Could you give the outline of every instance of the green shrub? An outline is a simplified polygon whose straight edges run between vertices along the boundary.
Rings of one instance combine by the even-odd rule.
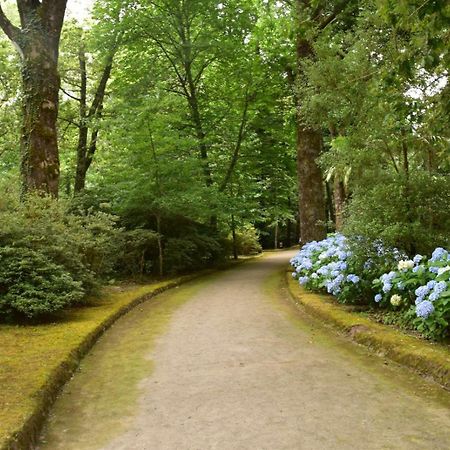
[[[126,231],[122,233],[123,250],[118,262],[118,268],[121,273],[128,275],[143,275],[150,272],[158,256],[158,251],[157,247],[158,235],[154,231],[138,228],[137,229]]]
[[[51,260],[48,256],[38,251],[21,247],[11,247],[0,247],[0,316],[12,317],[22,315],[31,318],[55,312],[73,303],[81,300],[85,294],[80,282],[75,281],[65,269]]]
[[[0,208],[0,248],[9,264],[1,269],[3,280],[0,295],[1,308],[0,315],[9,314],[13,311],[30,317],[55,311],[72,303],[81,301],[83,296],[95,291],[100,279],[112,273],[121,250],[120,230],[115,227],[115,217],[102,212],[73,210],[69,201],[61,200],[57,201],[47,197],[29,196],[21,203],[15,193],[8,193],[3,196]],[[32,262],[32,267],[25,263],[27,258]],[[61,297],[58,301],[56,295]]]
[[[399,175],[384,174],[381,183],[377,178],[376,182],[368,178],[365,183],[361,183],[355,187],[346,212],[345,235],[364,236],[373,241],[379,239],[389,246],[396,247],[410,254],[421,253],[431,253],[436,246],[450,247],[450,210],[447,206],[450,201],[450,184],[447,176],[419,171],[410,177],[415,181],[407,181]]]
[[[236,241],[237,251],[239,255],[251,255],[259,253],[263,250],[259,241],[259,234],[257,230],[252,226],[245,226],[236,231]]]
[[[195,232],[187,235],[185,238],[171,238],[167,239],[164,249],[164,265],[168,273],[179,273],[204,268],[218,263],[224,260],[225,251],[224,244],[217,238]]]

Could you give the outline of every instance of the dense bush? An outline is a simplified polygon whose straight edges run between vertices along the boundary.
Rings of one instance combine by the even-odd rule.
[[[259,234],[257,230],[252,226],[244,226],[239,229],[236,233],[236,241],[237,253],[241,255],[250,255],[259,253],[263,250],[259,241]]]
[[[115,217],[102,212],[71,210],[69,202],[34,196],[30,196],[22,202],[17,201],[15,195],[3,197],[0,212],[0,245],[2,260],[0,264],[0,315],[22,314],[32,317],[53,312],[80,300],[86,295],[94,291],[98,285],[98,280],[112,273],[120,248],[119,230],[115,226]]]
[[[450,247],[450,209],[443,206],[450,204],[450,185],[448,175],[431,174],[424,172],[414,173],[414,182],[408,182],[397,175],[383,174],[381,184],[378,179],[374,181],[368,176],[358,185],[353,186],[352,195],[347,207],[345,228],[344,232],[348,235],[366,236],[373,240],[381,239],[386,245],[401,248],[412,254],[418,253],[431,253],[436,246]]]
[[[118,269],[122,274],[134,276],[147,274],[151,272],[157,258],[157,249],[158,235],[153,231],[140,228],[132,230],[124,231],[121,236],[124,250],[118,260]]]
[[[74,280],[69,272],[60,265],[56,264],[47,256],[39,251],[25,248],[5,247],[0,247],[0,316],[12,318],[18,315],[23,315],[30,318],[54,312],[81,300],[84,294],[82,283]]]
[[[223,243],[218,239],[210,235],[192,232],[192,233],[183,238],[170,238],[165,242],[164,253],[164,263],[168,273],[179,273],[211,266],[224,260],[225,256]]]
[[[369,244],[367,240],[358,238],[352,242],[338,234],[319,242],[312,242],[305,245],[290,262],[296,271],[291,275],[307,288],[317,290],[325,290],[336,297],[341,303],[363,303],[402,313],[402,322],[416,329],[426,336],[435,339],[442,339],[449,335],[450,311],[450,256],[448,251],[442,248],[436,248],[429,260],[421,255],[416,255],[412,261],[395,248],[385,248],[380,241]]]

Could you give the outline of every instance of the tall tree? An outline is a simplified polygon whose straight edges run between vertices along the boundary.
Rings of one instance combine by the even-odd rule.
[[[119,44],[115,44],[108,54],[90,106],[88,107],[87,99],[88,95],[87,90],[87,83],[86,52],[83,45],[80,46],[78,58],[79,59],[80,77],[79,117],[79,129],[77,149],[77,157],[74,190],[76,193],[82,191],[85,187],[86,178],[87,172],[92,163],[97,147],[97,142],[99,131],[98,123],[102,116],[107,84],[111,74],[114,56]],[[91,132],[89,138],[89,128]]]
[[[17,27],[9,20],[0,6],[0,26],[19,52],[22,62],[23,118],[21,141],[22,164],[21,168],[24,192],[33,191],[39,191],[56,197],[58,193],[59,175],[59,160],[57,136],[58,97],[60,82],[58,71],[58,62],[60,35],[63,23],[67,0],[17,0],[21,26]]]
[[[326,234],[325,222],[326,218],[326,211],[323,178],[322,172],[317,162],[323,147],[323,143],[321,131],[312,127],[306,123],[303,117],[302,98],[297,95],[297,164],[299,188],[299,212],[301,235],[301,242],[305,243],[314,240],[322,240]],[[297,0],[297,7],[296,16],[298,29],[296,43],[297,67],[297,83],[304,82],[303,62],[314,55],[312,44],[308,39],[302,25],[310,14],[308,2],[304,0]]]

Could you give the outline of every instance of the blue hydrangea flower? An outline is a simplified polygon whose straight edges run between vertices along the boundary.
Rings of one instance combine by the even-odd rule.
[[[433,262],[437,261],[444,260],[448,259],[449,254],[448,251],[440,247],[438,247],[433,251],[432,256],[429,260]]]
[[[299,278],[299,283],[302,285],[306,284],[307,282],[308,284],[309,278],[310,277],[304,276]]]
[[[435,280],[431,280],[426,284],[428,285],[426,285],[429,290],[433,289],[437,283]]]
[[[437,274],[439,269],[438,267],[432,266],[428,268],[429,272],[435,273]]]
[[[416,308],[416,315],[421,318],[425,319],[429,317],[434,311],[435,310],[433,305],[431,301],[425,300],[417,305]]]
[[[429,297],[429,301],[433,302],[439,299],[440,295],[440,293],[436,292],[432,292]]]
[[[415,290],[415,293],[417,297],[424,297],[428,294],[430,289],[429,289],[426,284],[425,286],[421,286]]]
[[[355,284],[357,284],[360,280],[360,279],[357,275],[353,274],[349,274],[348,276],[347,274],[347,281],[349,281]]]
[[[417,265],[422,261],[423,257],[422,255],[418,254],[413,258],[413,262]]]
[[[444,281],[439,281],[434,287],[433,292],[440,294],[446,290],[447,288],[447,283]]]
[[[382,299],[382,295],[380,294],[376,294],[374,298],[375,302],[379,303]]]
[[[384,283],[383,287],[382,288],[383,292],[387,293],[388,291],[389,293],[392,288],[392,284],[390,283]]]

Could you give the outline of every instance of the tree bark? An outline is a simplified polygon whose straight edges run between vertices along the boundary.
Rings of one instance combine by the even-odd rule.
[[[279,226],[278,222],[275,223],[274,234],[274,249],[276,250],[278,247],[278,240]]]
[[[236,261],[238,258],[237,237],[236,233],[236,229],[235,218],[233,214],[231,216],[231,229],[232,233],[233,249],[233,257]]]
[[[326,210],[322,172],[317,163],[317,159],[320,155],[323,143],[321,131],[314,129],[305,123],[302,111],[302,100],[297,94],[297,160],[299,195],[299,211],[301,235],[301,244],[314,240],[320,240],[326,238]],[[297,84],[305,81],[302,65],[304,60],[313,56],[313,50],[310,42],[303,38],[299,30],[297,40]],[[297,12],[299,26],[303,18],[302,11],[304,4],[303,0],[297,0]]]
[[[23,115],[21,141],[21,170],[24,194],[33,191],[58,197],[59,183],[59,157],[57,135],[58,98],[60,83],[60,78],[58,72],[58,60],[60,36],[67,0],[41,1],[17,0],[17,4],[21,22],[21,28],[16,27],[9,21],[0,7],[0,26],[13,43],[20,54],[22,62],[22,107]]]
[[[333,192],[335,211],[335,227],[337,232],[340,232],[342,230],[344,221],[343,220],[343,213],[346,196],[344,183],[341,181],[337,175],[335,174],[333,184]]]

